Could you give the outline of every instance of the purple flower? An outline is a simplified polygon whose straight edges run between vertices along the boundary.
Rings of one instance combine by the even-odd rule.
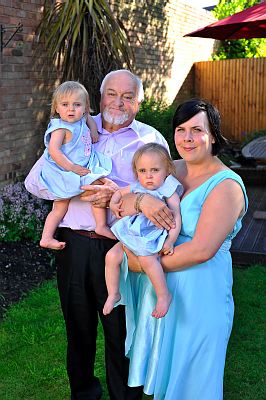
[[[43,223],[50,209],[47,202],[44,200],[36,198],[27,192],[22,181],[14,184],[10,184],[4,187],[0,193],[0,239],[6,241],[30,240],[34,241],[38,241],[42,231]]]

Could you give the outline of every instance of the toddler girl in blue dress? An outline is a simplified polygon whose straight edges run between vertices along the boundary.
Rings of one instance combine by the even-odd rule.
[[[116,302],[120,301],[119,285],[120,265],[123,259],[123,246],[125,246],[137,255],[142,269],[148,276],[154,288],[157,298],[157,303],[151,315],[156,318],[161,318],[167,313],[171,300],[171,295],[168,290],[163,270],[158,259],[158,253],[172,255],[174,244],[179,234],[181,224],[181,220],[179,206],[180,203],[179,196],[182,192],[182,186],[175,177],[176,170],[172,160],[167,150],[161,145],[154,143],[148,143],[138,149],[134,155],[132,162],[133,171],[137,179],[136,182],[115,192],[110,201],[110,208],[119,220],[113,225],[111,229],[120,242],[115,245],[106,255],[106,281],[108,293],[108,297],[103,309],[105,315],[111,312]],[[160,199],[164,199],[168,207],[172,210],[174,217],[176,226],[168,231],[157,227],[141,213],[131,216],[121,217],[120,215],[123,195],[131,192],[138,193],[142,196],[145,194],[150,194]]]
[[[75,81],[67,81],[60,85],[55,91],[53,95],[51,109],[51,120],[45,133],[44,140],[46,148],[44,152],[44,164],[38,177],[40,189],[49,193],[47,198],[54,201],[52,210],[47,216],[44,227],[40,244],[43,247],[55,249],[62,249],[66,246],[64,242],[60,242],[54,238],[54,233],[58,225],[63,218],[67,210],[70,198],[79,195],[82,191],[79,186],[91,183],[109,174],[111,170],[112,164],[111,160],[102,154],[94,151],[92,144],[98,141],[98,136],[97,127],[93,119],[89,114],[90,109],[89,96],[87,91],[83,85]],[[104,209],[92,207],[96,223],[95,233],[114,239],[116,239],[106,224],[106,213]]]

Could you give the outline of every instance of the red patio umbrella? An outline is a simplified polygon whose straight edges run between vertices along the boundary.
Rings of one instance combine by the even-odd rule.
[[[263,2],[246,9],[233,15],[223,19],[197,30],[183,36],[198,37],[211,38],[220,40],[239,39],[244,38],[248,39],[253,38],[266,38],[266,2]]]

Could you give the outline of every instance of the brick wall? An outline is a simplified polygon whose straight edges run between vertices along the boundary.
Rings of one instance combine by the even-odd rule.
[[[4,44],[10,37],[15,30],[9,26],[17,26],[19,22],[23,25],[22,32],[18,32],[11,41],[3,50],[0,60],[0,97],[1,101],[0,112],[0,185],[11,182],[24,176],[33,164],[42,148],[44,130],[49,114],[49,103],[51,95],[51,90],[56,79],[56,75],[42,48],[37,51],[34,41],[35,30],[41,17],[43,0],[0,0],[0,6],[1,24],[6,30],[3,36]]]
[[[214,40],[210,39],[194,38],[184,38],[183,35],[215,21],[211,13],[203,9],[192,7],[177,0],[111,0],[111,4],[114,10],[123,22],[126,28],[129,30],[131,43],[134,49],[136,59],[134,72],[142,77],[144,83],[146,96],[163,100],[168,103],[172,103],[186,79],[193,85],[193,76],[189,76],[194,62],[208,60],[213,52]],[[190,97],[191,93],[187,95]]]
[[[43,135],[49,116],[51,94],[58,77],[51,63],[47,58],[43,49],[38,47],[38,52],[34,43],[35,31],[42,14],[42,6],[45,0],[0,0],[0,7],[1,23],[4,27],[11,25],[23,24],[23,31],[18,33],[3,51],[0,64],[0,186],[18,179],[23,178],[43,150]],[[136,60],[134,70],[144,81],[146,96],[153,96],[158,99],[171,103],[177,95],[181,98],[193,95],[193,76],[190,71],[195,61],[209,60],[214,41],[209,39],[183,38],[183,34],[212,22],[214,18],[207,11],[190,7],[177,0],[109,0],[112,6],[130,32],[130,40],[135,52]],[[3,37],[6,41],[12,32],[6,32]]]

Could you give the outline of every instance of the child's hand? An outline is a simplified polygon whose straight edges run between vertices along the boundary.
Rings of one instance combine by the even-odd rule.
[[[96,124],[93,118],[90,114],[87,114],[86,120],[87,126],[88,126],[90,130],[90,134],[92,142],[93,143],[94,143],[98,142],[99,138],[98,129]]]
[[[110,208],[113,213],[117,219],[120,219],[121,217],[122,207],[121,209],[122,203],[122,201],[117,202],[119,203],[110,203]]]
[[[90,170],[86,168],[76,164],[75,163],[71,169],[71,171],[75,173],[80,176],[84,176],[91,172]]]
[[[90,132],[92,143],[94,143],[98,142],[99,138],[99,134],[97,130],[98,129],[91,129]]]
[[[174,251],[174,243],[173,245],[172,241],[166,239],[164,243],[163,247],[160,252],[161,255],[173,255]]]

